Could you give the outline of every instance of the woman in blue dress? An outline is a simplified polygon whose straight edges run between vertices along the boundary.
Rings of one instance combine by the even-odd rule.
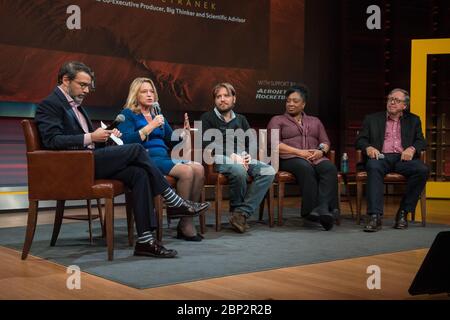
[[[163,174],[172,176],[177,179],[177,191],[180,196],[186,199],[199,202],[204,183],[204,169],[202,165],[198,163],[184,160],[172,159],[169,154],[171,141],[172,128],[159,112],[155,112],[154,103],[158,101],[158,95],[154,84],[152,80],[148,78],[136,78],[131,84],[125,106],[121,113],[125,116],[125,121],[118,126],[121,132],[124,143],[141,143],[147,150],[149,155]],[[177,238],[189,241],[201,241],[203,237],[197,233],[193,222],[193,218],[185,217],[180,219],[177,229]],[[187,114],[185,114],[184,129],[189,129],[189,120]]]

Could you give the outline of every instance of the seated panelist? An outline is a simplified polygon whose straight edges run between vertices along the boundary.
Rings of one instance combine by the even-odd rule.
[[[164,175],[169,175],[177,179],[177,192],[186,199],[199,202],[204,184],[204,170],[202,165],[196,162],[174,159],[169,155],[170,149],[173,145],[171,138],[173,130],[169,124],[161,113],[158,101],[158,94],[152,79],[140,77],[134,80],[131,84],[125,106],[121,113],[125,116],[125,121],[119,125],[124,143],[139,143],[146,149],[149,156]],[[177,229],[177,238],[189,241],[201,241],[203,237],[196,232],[192,217],[182,217],[179,222]],[[184,124],[185,129],[190,129],[188,115],[185,113]],[[167,208],[169,215],[173,209]]]
[[[360,150],[365,157],[364,165],[367,172],[367,182],[366,186],[368,223],[363,231],[370,232],[376,232],[382,228],[382,223],[384,199],[384,176],[391,172],[398,173],[406,177],[407,181],[406,191],[402,199],[395,218],[394,229],[404,229],[408,227],[407,220],[408,213],[414,212],[419,198],[425,186],[429,171],[427,166],[419,159],[420,152],[426,148],[426,143],[422,131],[420,118],[416,115],[409,112],[409,93],[405,90],[398,88],[392,90],[387,97],[386,110],[366,116],[356,142],[356,148]]]
[[[330,149],[330,142],[323,125],[317,117],[307,115],[304,111],[307,101],[308,93],[306,88],[302,86],[294,86],[286,91],[286,112],[282,115],[274,116],[268,124],[268,130],[278,129],[280,136],[279,152],[280,156],[280,170],[287,171],[295,176],[302,193],[301,216],[311,221],[320,222],[326,231],[333,227],[335,219],[339,214],[338,210],[337,179],[337,170],[335,166],[325,155]]]

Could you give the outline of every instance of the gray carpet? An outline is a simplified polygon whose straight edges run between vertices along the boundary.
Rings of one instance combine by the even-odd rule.
[[[133,256],[133,248],[127,247],[126,226],[125,220],[115,220],[115,259],[111,262],[106,261],[106,249],[104,240],[97,237],[93,246],[88,243],[87,222],[63,224],[56,247],[49,247],[52,229],[52,225],[42,225],[37,227],[31,254],[66,266],[78,265],[82,271],[137,288],[147,288],[222,276],[259,271],[283,267],[295,266],[364,256],[430,247],[438,232],[450,230],[450,226],[428,224],[424,229],[419,223],[410,225],[409,230],[397,230],[390,228],[392,221],[384,221],[385,226],[381,232],[367,234],[362,231],[362,226],[357,226],[352,219],[344,219],[343,224],[326,233],[320,226],[300,219],[296,210],[286,208],[286,221],[283,227],[269,228],[264,222],[250,221],[251,228],[249,232],[244,234],[237,234],[230,229],[228,224],[224,224],[222,232],[216,233],[210,224],[204,241],[197,243],[174,239],[176,220],[172,229],[166,229],[163,240],[166,247],[176,249],[180,255],[174,259],[158,259]],[[0,229],[0,245],[21,250],[24,241],[25,227]],[[95,224],[94,233],[100,235],[99,225]]]

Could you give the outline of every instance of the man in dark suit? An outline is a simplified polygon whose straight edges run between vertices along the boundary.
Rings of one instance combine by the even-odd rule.
[[[152,232],[156,229],[157,221],[152,198],[157,195],[161,195],[166,201],[167,206],[173,208],[172,215],[179,217],[184,216],[192,217],[197,215],[208,208],[209,203],[195,203],[181,198],[173,192],[161,173],[149,158],[145,149],[139,144],[104,147],[111,134],[118,136],[122,135],[117,129],[109,130],[99,128],[94,131],[90,119],[81,104],[94,85],[94,75],[91,69],[81,62],[72,61],[64,64],[61,68],[58,75],[58,85],[49,96],[42,101],[37,108],[35,118],[44,147],[56,150],[79,149],[89,149],[93,150],[95,162],[95,179],[116,179],[121,181],[132,190],[133,208],[138,236],[134,253],[135,255],[170,258],[175,257],[178,252],[166,248],[154,238]]]
[[[369,115],[364,119],[363,126],[357,138],[356,148],[361,150],[365,158],[365,168],[367,172],[367,212],[369,219],[364,231],[375,232],[381,229],[381,219],[383,215],[383,205],[384,177],[387,173],[394,172],[401,174],[407,178],[407,185],[406,190],[395,218],[394,228],[401,229],[407,228],[407,213],[415,211],[418,199],[425,186],[428,175],[428,168],[419,158],[420,152],[426,148],[426,143],[422,131],[420,117],[409,112],[409,93],[402,89],[394,89],[389,93],[387,101],[387,111],[380,112]]]

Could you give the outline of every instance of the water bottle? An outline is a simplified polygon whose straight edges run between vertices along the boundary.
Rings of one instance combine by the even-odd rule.
[[[347,153],[343,153],[341,161],[341,172],[344,173],[348,173],[349,168],[348,163],[348,157]]]

